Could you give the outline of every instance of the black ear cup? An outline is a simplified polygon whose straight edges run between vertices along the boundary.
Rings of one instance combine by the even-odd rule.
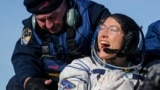
[[[132,51],[128,49],[131,48],[130,45],[132,41],[133,37],[133,33],[132,32],[128,32],[128,33],[125,37],[124,44],[121,50],[120,49],[120,53],[119,51],[117,55],[119,57],[123,57],[128,53],[132,53]]]
[[[129,53],[133,51],[129,51],[130,45],[133,38],[133,34],[134,33],[130,32],[126,35],[125,39],[124,44],[125,42],[124,46],[124,50],[125,54],[127,52],[129,52]]]
[[[74,27],[78,26],[79,22],[79,20],[80,16],[79,18],[79,13],[76,9],[75,6],[76,6],[74,1],[72,0],[70,0],[70,5],[71,3],[70,7],[71,7],[68,11],[66,17],[67,15],[66,20],[66,24],[70,27]]]

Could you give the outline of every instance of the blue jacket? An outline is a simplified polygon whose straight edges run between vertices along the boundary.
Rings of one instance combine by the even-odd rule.
[[[146,63],[150,62],[154,60],[160,59],[160,20],[158,20],[152,23],[148,26],[148,30],[145,37],[145,52],[146,56],[145,59],[146,57],[145,63]],[[157,63],[156,60],[155,62]],[[160,61],[160,60],[157,60],[159,61]]]
[[[46,65],[41,58],[42,54],[42,42],[51,37],[48,36],[52,36],[47,32],[42,32],[45,30],[41,30],[37,24],[35,28],[33,28],[32,23],[32,17],[28,17],[30,18],[23,20],[24,30],[28,29],[30,31],[29,33],[27,32],[26,34],[31,34],[31,38],[27,44],[24,44],[25,41],[22,40],[23,36],[17,41],[12,57],[12,62],[16,75],[17,79],[19,83],[23,84],[24,79],[27,77],[46,78],[51,78],[46,74],[48,74],[45,67],[44,69],[44,65]],[[85,55],[90,55],[90,45],[92,37],[97,26],[103,18],[104,18],[110,15],[110,14],[109,10],[102,5],[100,5],[94,2],[86,0],[77,0],[77,5],[81,16],[81,20],[82,20],[80,25],[77,29],[75,37],[75,42],[77,46],[78,47],[79,47],[77,51],[80,52]],[[60,50],[60,52],[66,52],[70,51],[68,47],[67,46],[66,37],[66,33],[65,31],[67,27],[64,26],[63,30],[59,34],[55,35],[58,36],[58,40],[60,47],[61,45],[63,49]],[[54,55],[56,53],[54,50],[55,48],[53,47],[50,53]],[[62,64],[66,61],[64,60],[60,60],[63,62],[61,62]],[[54,46],[54,43],[49,43],[53,45],[50,46]]]

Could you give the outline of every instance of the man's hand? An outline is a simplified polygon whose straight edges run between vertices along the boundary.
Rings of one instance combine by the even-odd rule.
[[[51,84],[52,82],[52,80],[50,79],[48,80],[40,78],[30,78],[26,81],[25,86],[25,90],[47,90],[47,86]]]

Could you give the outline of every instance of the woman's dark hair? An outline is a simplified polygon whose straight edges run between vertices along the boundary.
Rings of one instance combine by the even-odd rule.
[[[121,26],[121,28],[125,35],[124,40],[123,46],[122,46],[121,50],[118,55],[123,57],[124,56],[128,55],[126,54],[131,54],[135,53],[136,49],[138,48],[139,40],[139,32],[140,28],[136,22],[131,18],[126,15],[118,13],[114,14],[113,13],[110,17],[114,18]]]

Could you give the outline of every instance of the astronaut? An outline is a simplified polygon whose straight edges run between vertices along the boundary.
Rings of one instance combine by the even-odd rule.
[[[143,44],[141,49],[139,49],[140,38],[144,38],[143,34],[140,27],[138,26],[134,20],[126,15],[118,13],[116,13],[111,15],[102,22],[99,26],[92,40],[91,51],[91,56],[77,59],[73,60],[71,64],[67,65],[60,74],[60,79],[58,85],[58,89],[61,90],[138,90],[142,86],[144,78],[143,73],[141,73],[142,69],[142,64],[144,59],[143,51],[144,49]]]

